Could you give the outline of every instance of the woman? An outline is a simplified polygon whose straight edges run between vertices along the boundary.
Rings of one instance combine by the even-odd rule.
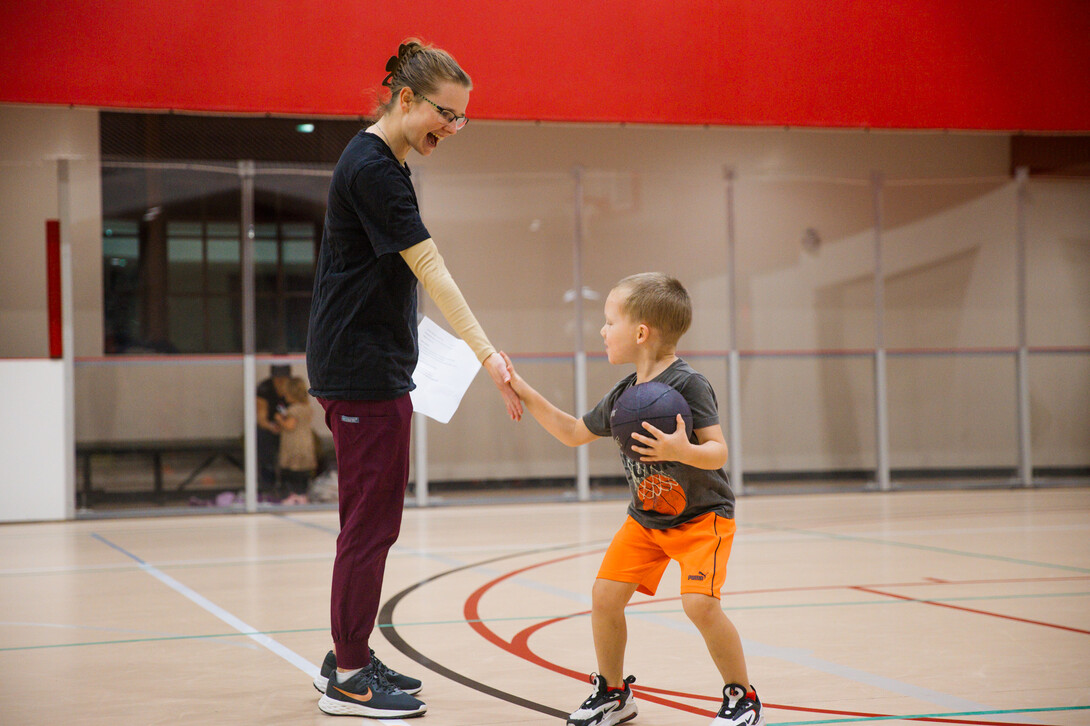
[[[464,127],[472,81],[447,52],[408,39],[386,65],[390,101],[380,108],[380,120],[350,140],[333,172],[309,323],[307,362],[312,394],[320,401],[333,436],[338,468],[340,524],[332,586],[331,619],[334,647],[314,684],[325,693],[318,706],[329,714],[392,718],[423,714],[426,704],[406,693],[419,691],[420,682],[389,670],[374,655],[368,644],[377,613],[386,557],[399,532],[408,477],[412,376],[418,357],[416,287],[419,280],[455,331],[470,345],[500,391],[511,419],[519,420],[522,410],[503,359],[486,337],[448,272],[421,218],[406,161],[410,150],[429,157],[440,143]]]

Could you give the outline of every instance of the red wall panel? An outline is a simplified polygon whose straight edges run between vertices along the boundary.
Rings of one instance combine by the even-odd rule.
[[[470,116],[491,119],[746,125],[1090,131],[1090,2],[1075,0],[531,0],[386,1],[330,0],[314,4],[273,0],[243,2],[99,0],[5,0],[0,5],[0,101],[101,107],[312,115],[364,115],[373,108],[370,93],[382,80],[384,61],[406,35],[418,35],[451,51],[475,79]]]

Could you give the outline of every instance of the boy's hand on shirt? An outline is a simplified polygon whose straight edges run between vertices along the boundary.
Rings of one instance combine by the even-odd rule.
[[[632,437],[643,446],[633,446],[632,450],[641,454],[641,461],[646,463],[664,461],[686,461],[692,445],[689,440],[683,417],[679,414],[677,418],[677,427],[674,433],[668,434],[655,427],[648,422],[644,422],[645,433],[633,432]]]

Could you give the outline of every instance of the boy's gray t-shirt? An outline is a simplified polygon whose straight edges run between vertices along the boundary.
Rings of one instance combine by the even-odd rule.
[[[618,450],[633,498],[627,511],[640,525],[652,529],[666,529],[676,527],[709,512],[715,512],[726,518],[734,517],[734,498],[724,469],[704,470],[677,462],[644,463],[631,460]],[[693,416],[693,430],[719,424],[716,396],[710,384],[705,377],[680,358],[652,380],[672,386],[681,393],[689,405]],[[636,373],[623,379],[582,419],[590,432],[601,437],[612,437],[610,418],[616,399],[628,388],[636,384]],[[689,431],[690,442],[698,443],[693,431]]]

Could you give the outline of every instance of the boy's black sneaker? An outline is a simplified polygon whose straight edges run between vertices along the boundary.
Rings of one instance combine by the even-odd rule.
[[[567,726],[612,726],[629,721],[637,716],[637,708],[634,696],[629,685],[635,681],[634,676],[625,677],[623,690],[609,690],[605,678],[598,674],[592,674],[590,680],[595,685],[595,690],[567,720]]]
[[[348,715],[375,718],[405,718],[423,715],[427,706],[421,701],[405,693],[389,682],[376,667],[376,663],[373,659],[370,664],[342,683],[335,673],[328,678],[326,691],[318,703],[320,710],[331,715]]]
[[[747,689],[738,684],[731,684],[724,687],[723,692],[723,704],[711,726],[761,726],[765,723],[762,711],[762,705],[754,690],[752,699],[747,696]]]
[[[401,674],[389,668],[376,657],[374,651],[370,649],[372,662],[377,664],[376,668],[390,683],[409,695],[414,695],[422,691],[422,682],[417,679]],[[335,653],[331,650],[326,655],[318,675],[313,682],[314,687],[322,693],[326,692],[328,680],[336,673],[337,666]]]

